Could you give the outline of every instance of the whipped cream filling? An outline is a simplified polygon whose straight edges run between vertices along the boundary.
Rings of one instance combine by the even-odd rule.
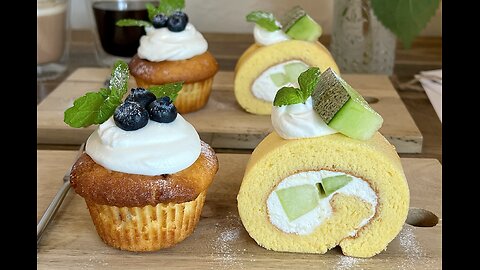
[[[322,182],[323,178],[339,175],[345,175],[345,173],[322,170],[319,171],[310,171],[298,173],[290,176],[281,181],[272,192],[267,199],[267,208],[270,221],[275,227],[286,233],[292,233],[300,235],[306,235],[311,233],[326,220],[331,217],[333,213],[330,201],[333,196],[338,193],[349,195],[356,196],[370,204],[373,214],[362,220],[348,236],[354,236],[359,229],[367,224],[374,215],[376,210],[378,199],[376,194],[367,182],[359,178],[346,174],[352,177],[352,181],[343,187],[337,190],[325,198],[320,199],[318,206],[304,215],[290,222],[286,215],[275,191],[281,189],[296,186],[308,184],[314,185]]]
[[[281,106],[272,106],[271,118],[272,124],[276,132],[284,139],[294,139],[314,137],[323,136],[335,133],[337,133],[337,131],[331,128],[324,122],[313,108],[313,104],[312,97],[309,97],[305,103]]]
[[[140,129],[132,131],[125,131],[116,126],[112,117],[100,125],[89,137],[86,144],[86,153],[97,163],[110,170],[131,174],[152,175],[170,174],[178,172],[190,166],[196,161],[200,154],[201,150],[200,138],[194,127],[179,114],[172,123],[160,123],[149,120],[146,126]]]
[[[309,66],[302,61],[298,60],[291,60],[272,66],[259,75],[259,76],[253,83],[251,89],[253,95],[257,98],[268,102],[273,103],[276,94],[278,90],[284,86],[298,87],[298,81],[287,83],[279,87],[275,85],[275,84],[271,78],[271,75],[277,73],[285,73],[284,66],[291,63],[301,63],[307,66]]]
[[[253,32],[254,38],[256,43],[265,46],[277,43],[288,40],[292,39],[287,35],[281,29],[274,31],[271,32],[255,24]],[[276,24],[281,27],[281,26],[276,20]]]
[[[145,27],[146,34],[140,38],[140,45],[137,51],[139,57],[153,62],[166,61],[164,60],[173,61],[188,59],[206,52],[208,48],[208,43],[200,32],[199,33],[191,23],[188,23],[184,31],[178,32],[172,32],[165,27],[157,29],[150,27]]]

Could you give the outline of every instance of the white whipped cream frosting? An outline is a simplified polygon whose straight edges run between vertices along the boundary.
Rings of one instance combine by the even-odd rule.
[[[289,36],[284,33],[282,29],[277,30],[271,32],[255,24],[253,32],[255,41],[258,44],[265,46],[292,39]],[[275,23],[279,26],[282,26],[277,22]]]
[[[378,202],[378,198],[376,194],[367,182],[359,178],[349,175],[353,178],[348,184],[334,192],[325,198],[321,199],[317,207],[304,215],[290,222],[286,215],[275,191],[281,189],[296,186],[308,184],[314,185],[321,182],[323,178],[339,175],[346,175],[343,173],[324,170],[320,171],[310,171],[298,173],[290,176],[281,181],[272,192],[267,199],[267,206],[269,218],[271,223],[283,232],[304,235],[310,234],[327,219],[332,216],[333,211],[331,206],[330,201],[335,194],[339,193],[358,197],[369,204],[372,211],[371,215],[360,222],[347,236],[354,236],[360,228],[366,225],[374,216]]]
[[[139,57],[153,62],[185,60],[204,53],[208,50],[208,43],[200,32],[199,33],[191,23],[188,23],[184,31],[178,32],[172,32],[165,27],[157,29],[150,27],[145,27],[146,35],[142,36],[140,40],[140,45],[137,51]]]
[[[88,139],[86,145],[86,152],[95,162],[108,169],[125,173],[147,175],[151,176],[155,175],[176,173],[190,166],[196,161],[200,154],[201,150],[201,145],[199,136],[194,127],[179,114],[172,123],[160,123],[150,120],[148,121],[147,125],[140,129],[132,131],[126,131],[117,127],[112,117],[100,125],[91,135]]]
[[[320,117],[313,108],[312,98],[310,96],[303,105],[303,103],[281,106],[272,106],[271,118],[272,124],[275,130],[279,135],[281,137],[285,139],[294,139],[314,137],[329,135],[337,132],[337,131],[329,127]]]

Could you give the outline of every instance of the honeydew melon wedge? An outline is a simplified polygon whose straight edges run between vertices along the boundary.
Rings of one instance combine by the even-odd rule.
[[[300,6],[296,6],[285,14],[281,21],[283,31],[289,36],[293,39],[307,41],[312,42],[318,40],[322,33],[322,29],[320,25],[313,20]]]
[[[274,83],[277,87],[280,87],[284,85],[289,82],[289,80],[285,74],[281,73],[275,73],[270,75],[270,78]]]
[[[318,205],[320,199],[322,199],[348,184],[353,179],[349,176],[345,175],[338,175],[336,176],[328,177],[323,179],[322,182],[315,185],[306,184],[277,190],[276,193],[284,211],[290,221],[293,221],[311,211]]]
[[[275,191],[285,213],[290,221],[292,221],[300,217],[314,209],[318,205],[319,201],[319,196],[317,188],[313,185],[305,184],[286,188]]]
[[[290,63],[285,65],[284,68],[285,72],[288,82],[297,82],[298,78],[302,72],[306,71],[309,67],[303,63],[301,62],[293,62],[295,63]]]
[[[322,179],[322,185],[325,192],[325,195],[328,196],[337,190],[343,187],[349,183],[353,179],[349,176],[345,175],[336,175],[338,176],[327,177]]]
[[[292,62],[294,63],[289,63],[284,65],[283,68],[285,71],[285,73],[275,73],[270,75],[270,78],[278,88],[279,87],[286,85],[288,83],[296,83],[300,74],[309,68],[308,67],[308,66],[301,62]]]
[[[314,109],[328,126],[349,137],[361,140],[367,140],[372,137],[375,133],[383,125],[383,118],[369,106],[362,96],[332,70],[328,69],[321,74],[316,89],[312,92],[313,105]]]

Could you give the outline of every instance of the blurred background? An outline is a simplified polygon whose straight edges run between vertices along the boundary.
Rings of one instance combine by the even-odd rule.
[[[331,34],[332,24],[333,20],[332,16],[333,4],[334,0],[275,0],[271,1],[259,0],[186,0],[186,10],[191,20],[199,31],[203,32],[224,33],[252,33],[253,23],[246,23],[245,16],[251,11],[256,9],[268,11],[279,16],[295,5],[300,5],[320,24],[327,35]],[[86,0],[72,0],[72,6],[71,27],[74,29],[88,29],[92,27],[92,23],[87,15]],[[420,36],[442,36],[442,8],[441,4],[435,15],[421,33]]]
[[[254,10],[262,10],[270,12],[279,17],[295,5],[300,5],[323,27],[323,33],[319,40],[323,44],[330,50],[341,70],[346,73],[379,73],[387,76],[412,115],[424,137],[423,150],[427,157],[433,157],[441,160],[441,79],[442,57],[442,3],[420,33],[413,41],[410,48],[406,48],[400,40],[396,40],[393,34],[387,35],[381,34],[382,31],[372,30],[376,24],[372,22],[366,31],[365,23],[358,34],[358,27],[346,27],[339,29],[336,25],[348,16],[334,16],[335,12],[348,6],[352,10],[356,10],[355,5],[371,2],[367,0],[202,0],[186,0],[186,11],[191,21],[208,41],[209,50],[216,58],[222,71],[229,72],[233,71],[239,57],[254,41],[252,31],[255,24],[246,22],[245,15]],[[45,80],[37,80],[37,105],[71,74],[79,68],[88,67],[105,67],[98,59],[100,50],[95,35],[95,27],[89,0],[70,0],[69,31],[67,50],[68,64],[65,72],[55,79]],[[440,90],[430,91],[421,80],[435,78],[435,86],[439,86]],[[368,65],[349,65],[355,62],[358,55],[369,58]],[[374,33],[369,37],[381,42],[369,42],[364,33]],[[363,39],[350,43],[351,38],[358,36]],[[409,1],[410,5],[421,4],[421,1]],[[369,44],[381,44],[381,50]],[[350,45],[358,45],[359,49],[351,49]],[[398,27],[409,26],[400,23]],[[436,98],[430,93],[438,93]],[[379,63],[386,64],[382,67]]]

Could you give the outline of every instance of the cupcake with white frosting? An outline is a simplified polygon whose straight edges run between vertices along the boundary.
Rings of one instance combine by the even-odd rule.
[[[207,191],[218,169],[218,161],[214,151],[210,146],[201,140],[195,128],[178,113],[173,102],[182,86],[178,83],[156,86],[148,89],[136,88],[123,100],[127,91],[128,67],[125,62],[118,62],[114,67],[109,87],[98,92],[91,92],[75,100],[72,107],[65,111],[65,121],[68,125],[78,128],[96,124],[100,124],[87,140],[84,153],[80,156],[72,168],[70,182],[76,193],[84,198],[99,236],[106,244],[123,250],[136,251],[153,251],[172,246],[180,242],[193,232],[199,220]]]
[[[175,82],[183,82],[183,88],[175,102],[178,112],[185,113],[196,111],[205,106],[210,95],[214,76],[218,70],[218,63],[208,49],[208,44],[203,36],[188,19],[188,15],[184,11],[184,1],[161,1],[157,7],[147,4],[150,21],[121,20],[116,23],[120,26],[138,26],[145,27],[146,35],[141,37],[139,47],[136,54],[129,63],[130,71],[139,87],[147,88],[153,85],[158,85]]]

